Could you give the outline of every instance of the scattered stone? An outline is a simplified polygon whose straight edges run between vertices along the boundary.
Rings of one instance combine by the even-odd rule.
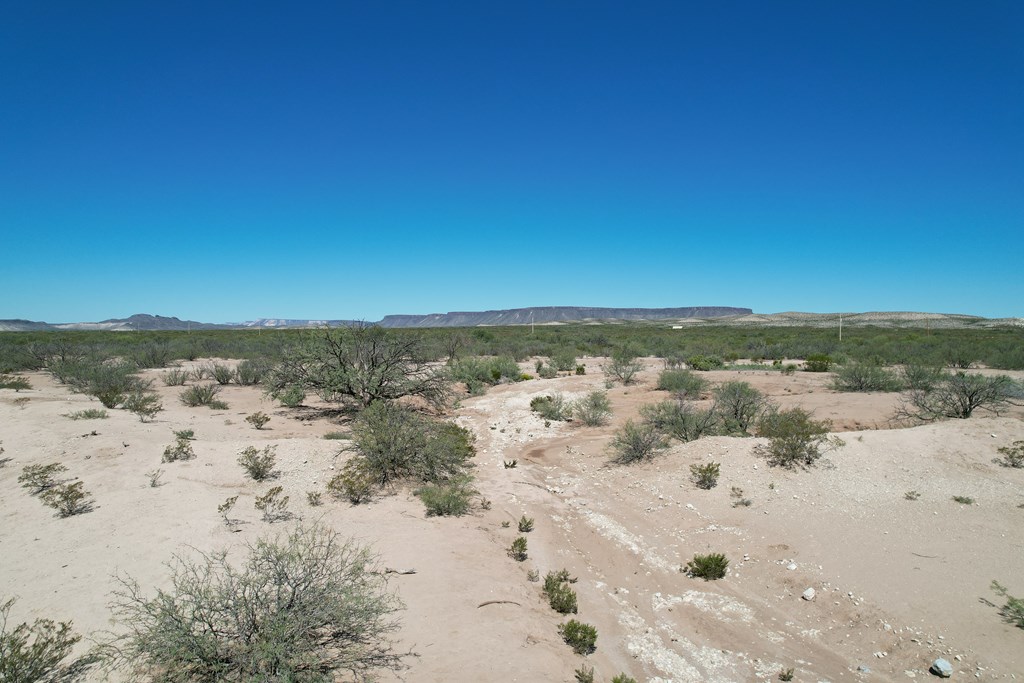
[[[948,661],[942,658],[937,658],[932,664],[929,670],[931,673],[941,678],[950,678],[953,672],[953,667]]]
[[[871,669],[867,666],[862,664],[857,667],[857,671],[863,673],[870,673]]]
[[[816,590],[812,587],[805,589],[802,595],[802,599],[809,601],[813,601],[816,595]]]
[[[786,569],[792,571],[797,569],[797,564],[792,562],[787,565]]]

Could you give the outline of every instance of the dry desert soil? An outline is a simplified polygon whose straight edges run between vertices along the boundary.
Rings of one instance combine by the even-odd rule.
[[[102,420],[71,420],[63,415],[100,405],[86,396],[72,394],[44,373],[29,373],[30,391],[0,391],[0,518],[0,596],[18,596],[11,619],[70,619],[80,634],[112,628],[108,606],[116,572],[128,574],[149,590],[167,584],[167,562],[175,553],[242,548],[247,541],[283,531],[290,522],[264,523],[252,500],[270,486],[247,479],[235,459],[244,447],[276,444],[281,485],[297,518],[320,521],[375,548],[384,567],[416,573],[389,574],[390,585],[406,604],[397,644],[416,653],[400,676],[407,681],[571,681],[580,665],[593,666],[602,682],[623,671],[640,681],[771,681],[792,667],[795,681],[899,681],[928,679],[928,665],[940,655],[954,664],[953,680],[1024,680],[1024,631],[1002,621],[990,583],[997,578],[1013,595],[1024,596],[1024,470],[997,466],[998,448],[1024,438],[1024,410],[900,429],[889,423],[899,395],[836,393],[825,374],[733,370],[705,373],[710,381],[746,380],[784,407],[801,406],[831,421],[845,444],[810,470],[771,468],[756,451],[759,438],[713,437],[673,446],[652,461],[632,466],[608,465],[607,444],[614,431],[646,404],[668,397],[654,388],[660,363],[651,358],[639,384],[609,389],[614,418],[603,428],[544,421],[529,410],[530,398],[562,391],[569,399],[603,387],[602,359],[587,358],[587,374],[497,386],[482,396],[464,398],[451,417],[476,435],[475,486],[491,506],[460,518],[426,517],[422,503],[405,488],[358,507],[330,499],[321,507],[309,507],[305,492],[322,489],[350,456],[324,434],[347,429],[345,418],[310,399],[303,409],[283,409],[252,387],[226,386],[221,395],[230,409],[187,408],[177,400],[181,387],[163,387],[160,370],[148,371],[166,409],[146,424],[121,409]],[[579,615],[598,629],[597,651],[586,657],[573,654],[556,631],[565,619],[550,609],[527,572],[565,569],[578,579]],[[96,499],[94,511],[62,520],[17,484],[24,465],[62,462]],[[726,578],[712,583],[687,577],[679,568],[696,553],[722,552],[731,560]],[[181,428],[195,430],[195,460],[161,464],[161,453]],[[690,480],[691,463],[721,462],[721,479],[713,490],[698,490]],[[528,559],[517,563],[506,554],[523,514],[537,521],[528,538]],[[239,496],[233,529],[223,524],[216,507],[233,494]],[[244,418],[259,410],[272,416],[258,432]],[[146,473],[163,468],[163,485],[151,487]],[[753,503],[734,507],[733,486]],[[806,588],[815,588],[814,601],[800,599]],[[975,504],[958,504],[952,496],[970,496]]]

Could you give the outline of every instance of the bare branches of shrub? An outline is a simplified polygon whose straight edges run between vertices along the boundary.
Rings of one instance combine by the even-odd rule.
[[[106,642],[102,650],[110,667],[125,669],[134,681],[160,674],[162,680],[189,683],[208,681],[292,681],[309,683],[334,680],[342,671],[363,681],[379,670],[401,670],[403,654],[397,653],[389,637],[400,628],[395,614],[405,607],[389,589],[377,559],[369,549],[344,540],[324,526],[299,526],[284,535],[249,544],[247,557],[240,566],[229,562],[227,551],[204,554],[193,560],[178,555],[170,564],[170,587],[149,598],[134,579],[120,575],[112,611],[124,631]]]

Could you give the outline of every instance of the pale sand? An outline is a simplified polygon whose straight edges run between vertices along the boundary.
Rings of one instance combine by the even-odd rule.
[[[69,392],[42,373],[28,373],[32,391],[0,390],[0,440],[10,461],[0,469],[0,596],[17,595],[14,619],[71,619],[80,634],[111,628],[107,606],[115,572],[126,572],[148,588],[167,581],[166,561],[175,553],[232,547],[287,526],[261,522],[252,499],[273,485],[283,485],[295,512],[374,546],[385,566],[417,573],[391,576],[391,584],[407,604],[398,645],[416,652],[403,676],[408,681],[569,681],[580,664],[594,666],[601,681],[623,670],[641,681],[775,681],[780,670],[793,666],[798,681],[908,680],[908,671],[920,678],[937,655],[953,661],[957,678],[999,679],[1024,673],[1024,632],[1000,621],[989,584],[997,578],[1016,596],[1024,593],[1024,471],[995,466],[996,448],[1024,438],[1024,411],[905,429],[888,429],[895,394],[839,394],[828,389],[826,375],[728,371],[705,373],[710,380],[748,380],[785,407],[800,405],[834,421],[846,445],[809,472],[772,469],[753,451],[759,439],[716,437],[674,446],[654,462],[632,467],[608,466],[605,446],[614,429],[645,404],[667,396],[652,389],[659,365],[651,360],[639,386],[612,388],[613,422],[598,429],[542,421],[529,411],[529,398],[558,390],[574,396],[603,386],[599,359],[585,359],[590,374],[495,387],[484,396],[464,399],[454,418],[477,434],[476,484],[493,508],[460,519],[426,518],[422,504],[405,489],[358,507],[331,500],[318,509],[307,506],[305,491],[322,488],[348,456],[337,454],[345,442],[321,439],[345,424],[315,411],[281,409],[254,388],[226,386],[227,412],[185,407],[176,400],[181,388],[154,383],[167,409],[149,424],[117,409],[105,420],[72,421],[60,415],[100,404]],[[599,628],[597,652],[585,658],[574,655],[556,633],[562,618],[550,609],[526,573],[564,568],[578,576],[579,619]],[[23,465],[62,461],[97,499],[94,512],[61,520],[16,483]],[[247,480],[235,460],[245,445],[277,444],[280,479],[263,485]],[[677,571],[695,552],[724,552],[732,560],[727,578],[713,583],[690,579]],[[160,454],[180,428],[195,429],[195,461],[160,464]],[[521,514],[536,518],[526,561],[518,564],[505,555]],[[711,459],[723,465],[718,488],[700,491],[689,482],[689,464]],[[228,530],[217,514],[217,504],[238,493],[239,532]],[[273,416],[266,429],[257,432],[243,418],[259,409]],[[754,506],[732,508],[732,486],[741,487]],[[163,468],[165,485],[151,489],[146,472]],[[817,589],[815,602],[799,599],[806,587]],[[952,495],[972,496],[976,505],[958,505]],[[917,502],[903,499],[911,488],[922,494]],[[519,467],[506,470],[501,461],[514,459]],[[519,603],[478,606],[494,599]],[[30,397],[23,409],[12,401]]]

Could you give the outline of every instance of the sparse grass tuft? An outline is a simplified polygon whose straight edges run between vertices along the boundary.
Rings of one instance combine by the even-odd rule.
[[[108,415],[107,411],[103,409],[87,409],[63,415],[73,420],[96,419],[107,419]]]
[[[44,504],[57,510],[58,516],[64,518],[88,512],[93,509],[94,501],[89,493],[85,491],[83,482],[76,482],[59,484],[43,491],[39,496]]]

